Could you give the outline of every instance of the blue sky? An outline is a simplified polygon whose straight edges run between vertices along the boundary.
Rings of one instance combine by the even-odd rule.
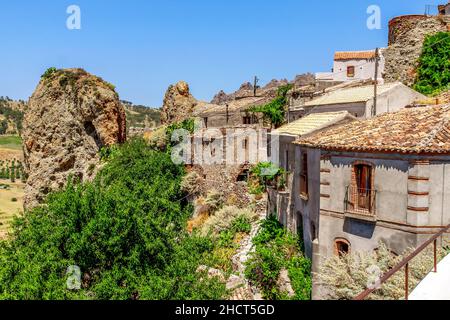
[[[151,106],[160,106],[166,89],[172,83],[182,80],[188,81],[195,98],[209,101],[218,90],[233,91],[242,83],[257,74],[263,84],[274,78],[293,78],[296,74],[330,70],[334,50],[359,50],[387,46],[388,20],[396,15],[424,13],[426,4],[444,3],[448,0],[331,0],[313,1],[307,0],[142,0],[38,0],[0,0],[0,94],[16,99],[28,99],[36,86],[42,73],[49,67],[54,66],[60,68],[81,67],[116,85],[120,98]],[[382,11],[382,30],[370,30],[366,27],[367,7],[373,4],[379,5]],[[74,4],[81,8],[81,30],[70,30],[66,29],[67,7]]]

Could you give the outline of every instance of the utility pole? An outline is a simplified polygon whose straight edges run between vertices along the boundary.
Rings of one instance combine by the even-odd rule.
[[[257,93],[257,85],[259,81],[258,77],[256,75],[254,78],[254,86],[253,84],[254,89],[253,87],[254,93],[254,97],[256,97]]]
[[[378,78],[379,60],[379,48],[376,48],[375,53],[375,71],[374,80],[375,78],[374,85],[374,99],[373,104],[372,111],[371,113],[372,117],[376,116],[377,108],[377,94]]]

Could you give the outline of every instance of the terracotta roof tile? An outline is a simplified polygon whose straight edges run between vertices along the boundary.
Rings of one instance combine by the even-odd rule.
[[[351,51],[335,52],[334,60],[344,60],[363,59],[374,59],[375,57],[375,53],[374,49],[369,51]]]
[[[386,113],[368,120],[358,120],[346,125],[324,131],[305,138],[301,138],[294,143],[306,146],[328,150],[336,150],[366,152],[390,152],[419,154],[424,153],[450,154],[450,105],[437,106],[406,109],[393,113]]]

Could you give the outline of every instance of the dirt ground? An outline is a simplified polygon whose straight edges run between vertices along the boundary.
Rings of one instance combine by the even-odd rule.
[[[0,184],[10,185],[10,188],[7,190],[0,189],[0,238],[4,238],[7,234],[10,227],[10,223],[13,217],[17,215],[22,213],[23,209],[24,184],[16,180],[15,184],[10,182],[12,181],[5,179],[0,179]],[[15,159],[23,162],[23,154],[21,150],[16,150],[9,148],[0,148],[0,160],[10,160]],[[17,201],[13,201],[14,198]]]
[[[0,148],[0,160],[8,160],[16,159],[20,161],[23,161],[23,153],[21,150],[17,150],[2,148]]]
[[[10,190],[0,190],[0,238],[4,237],[9,229],[11,221],[13,217],[22,214],[23,208],[24,184],[20,182],[12,183],[8,180],[0,179],[0,184],[6,184],[10,186]],[[13,201],[14,198],[17,201]]]

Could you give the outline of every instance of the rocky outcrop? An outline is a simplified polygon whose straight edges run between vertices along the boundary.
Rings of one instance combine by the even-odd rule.
[[[289,84],[293,84],[297,87],[314,84],[315,80],[315,76],[310,73],[305,73],[307,74],[297,75],[293,81],[288,81],[287,79],[283,79],[279,80],[275,79],[272,80],[263,87],[258,87],[256,91],[257,96],[261,97],[272,98],[276,97],[278,88],[285,85]],[[254,86],[250,82],[246,82],[241,85],[239,89],[233,93],[227,94],[222,90],[217,93],[211,102],[212,104],[223,105],[231,101],[248,97],[254,97]]]
[[[195,108],[198,104],[198,101],[192,96],[190,92],[189,86],[185,81],[180,81],[175,85],[171,85],[166,92],[161,113],[161,124],[170,124],[182,121],[192,116]]]
[[[29,176],[25,192],[24,208],[30,208],[42,203],[48,193],[61,188],[66,184],[70,175],[82,181],[91,180],[95,175],[99,162],[99,152],[102,147],[126,141],[126,119],[125,112],[112,85],[80,69],[65,69],[46,73],[42,78],[34,93],[30,99],[24,121],[23,135],[25,162]]]
[[[393,19],[390,23],[390,44],[388,48],[382,51],[385,58],[385,68],[384,77],[385,81],[390,82],[399,81],[409,86],[414,84],[416,77],[416,71],[418,64],[418,60],[422,52],[424,39],[427,35],[431,35],[441,31],[447,31],[447,24],[450,24],[450,19],[440,16],[406,16]]]

